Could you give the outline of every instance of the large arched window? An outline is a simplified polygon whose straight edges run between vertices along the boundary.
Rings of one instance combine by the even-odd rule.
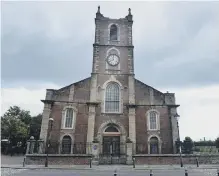
[[[154,137],[150,138],[150,154],[158,154],[159,152],[158,145],[158,141],[157,137]]]
[[[72,145],[71,137],[69,136],[64,136],[62,140],[62,154],[70,154],[71,152],[71,143]]]
[[[120,89],[118,84],[116,83],[111,83],[106,87],[105,98],[105,112],[112,113],[118,113],[120,108]]]
[[[73,128],[74,116],[74,112],[72,108],[67,108],[65,114],[65,118],[64,127],[67,128]]]
[[[111,24],[110,31],[110,40],[118,40],[118,30],[116,25],[114,23],[112,26]]]

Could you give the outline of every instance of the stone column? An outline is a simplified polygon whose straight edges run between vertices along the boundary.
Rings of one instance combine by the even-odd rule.
[[[100,150],[99,142],[93,142],[92,145],[92,156],[93,156],[92,160],[92,164],[97,165],[99,164],[99,148]]]
[[[32,154],[34,153],[34,149],[36,141],[37,140],[33,140],[35,139],[31,137],[29,141],[30,142],[29,149],[29,153]]]
[[[88,103],[89,111],[88,121],[87,138],[87,145],[91,144],[93,142],[94,138],[94,131],[95,123],[96,107],[96,103],[97,87],[97,76],[96,74],[92,74],[91,78],[91,82],[90,97],[90,102]],[[87,152],[88,154],[88,151]]]
[[[42,140],[38,140],[39,146],[38,150],[38,154],[43,154],[44,152],[44,141]]]
[[[95,105],[89,105],[89,112],[88,123],[87,138],[87,144],[91,144],[93,142],[94,138],[94,133],[95,117],[95,113],[96,115],[95,110]]]
[[[51,111],[51,104],[45,103],[44,102],[44,106],[43,115],[42,122],[41,126],[40,139],[44,141],[45,143],[47,139],[48,126],[49,120],[49,119]]]
[[[135,113],[135,106],[131,106],[134,105],[135,105],[135,83],[134,76],[129,76],[129,106],[130,104],[129,109],[129,137],[130,139],[133,143],[133,153],[135,153],[135,149],[136,137],[136,130]]]
[[[176,108],[171,108],[170,111],[171,120],[172,130],[172,138],[173,142],[172,140],[173,146],[173,153],[176,153],[176,149],[175,140],[176,142],[178,138],[179,138],[177,125],[177,121],[176,117],[173,116],[175,116],[177,112]]]
[[[132,162],[133,148],[133,143],[131,142],[127,142],[126,144],[127,148],[126,152],[127,156],[126,164],[129,165],[131,165],[133,161]]]
[[[26,154],[29,154],[30,152],[30,140],[28,140],[27,143]]]

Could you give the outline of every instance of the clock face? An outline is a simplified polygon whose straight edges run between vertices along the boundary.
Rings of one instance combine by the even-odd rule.
[[[114,55],[110,55],[107,59],[107,61],[110,65],[114,66],[118,64],[119,62],[119,57],[117,55],[113,54]]]

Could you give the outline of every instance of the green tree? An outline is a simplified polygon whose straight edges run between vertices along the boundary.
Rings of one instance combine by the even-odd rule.
[[[22,110],[20,107],[16,106],[11,106],[3,116],[3,118],[12,117],[18,118],[19,119],[27,125],[30,124],[31,120],[31,116],[29,111]]]
[[[30,123],[31,119],[30,112],[28,111],[22,110],[17,106],[12,106],[14,107],[10,107],[6,113],[1,117],[1,137],[9,139],[12,143],[15,143],[28,137],[28,123]]]
[[[218,153],[219,151],[219,136],[215,141],[216,146],[218,149]]]
[[[194,144],[193,143],[192,139],[189,137],[185,137],[185,139],[183,143],[183,153],[187,154],[191,154],[193,151]]]
[[[41,124],[42,118],[42,114],[38,114],[37,116],[33,116],[31,120],[31,122],[29,126],[30,130],[29,133],[30,131],[29,137],[32,136],[34,136],[35,139],[38,140],[40,136]]]

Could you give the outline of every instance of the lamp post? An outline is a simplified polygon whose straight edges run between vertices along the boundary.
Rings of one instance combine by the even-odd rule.
[[[180,116],[176,113],[176,115],[174,117],[176,118],[177,122],[178,138],[177,140],[179,141],[179,145],[180,159],[180,163],[181,167],[183,167],[182,156],[181,144],[179,130],[179,121],[178,123],[179,119]]]
[[[48,137],[46,145],[46,154],[45,167],[48,167],[48,150],[50,146],[50,141],[52,128],[54,119],[53,118],[49,118],[49,124]]]

